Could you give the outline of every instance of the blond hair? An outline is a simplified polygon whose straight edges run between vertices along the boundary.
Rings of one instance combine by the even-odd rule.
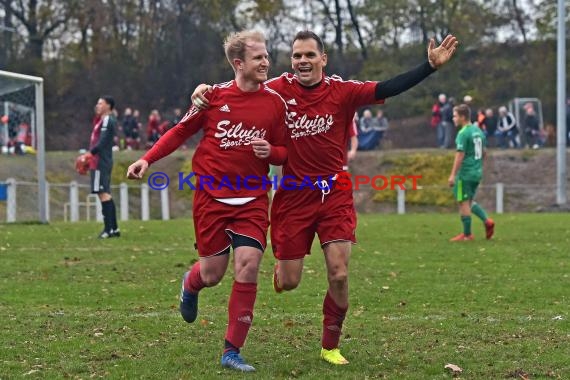
[[[227,36],[224,42],[224,48],[227,59],[231,66],[235,69],[233,62],[234,58],[235,59],[245,60],[245,53],[247,45],[251,42],[258,42],[265,43],[266,40],[264,35],[262,32],[254,30],[244,30],[246,31],[234,32]]]

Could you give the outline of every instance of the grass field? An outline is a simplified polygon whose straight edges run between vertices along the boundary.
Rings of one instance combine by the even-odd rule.
[[[363,215],[359,221],[359,245],[354,247],[350,270],[351,303],[340,347],[351,364],[338,368],[319,360],[322,300],[327,286],[323,258],[317,246],[308,258],[301,287],[280,296],[271,289],[272,256],[269,250],[263,260],[254,323],[243,354],[259,370],[254,374],[238,374],[221,369],[219,362],[226,323],[226,305],[231,283],[231,273],[217,286],[201,293],[198,322],[192,325],[184,323],[177,312],[179,281],[188,264],[196,257],[191,221],[183,220],[121,223],[123,238],[104,241],[94,239],[101,226],[93,223],[38,225],[0,225],[0,378],[149,378],[172,379],[232,378],[395,379],[446,379],[454,377],[443,367],[450,362],[463,368],[462,379],[547,378],[570,379],[570,227],[568,214],[514,214],[497,216],[497,238],[490,242],[482,240],[482,225],[474,220],[476,242],[448,243],[447,239],[459,231],[460,223],[457,215],[423,214],[415,215]]]

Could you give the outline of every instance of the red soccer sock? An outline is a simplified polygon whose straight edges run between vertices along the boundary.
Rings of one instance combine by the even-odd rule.
[[[231,294],[229,299],[228,312],[228,324],[225,340],[238,349],[244,346],[245,341],[253,319],[253,311],[256,298],[257,288],[257,283],[242,283],[234,281]]]
[[[329,350],[336,348],[338,348],[343,322],[348,308],[342,308],[337,305],[328,292],[323,303],[323,316],[324,314],[323,323],[322,348]]]
[[[197,293],[206,286],[202,280],[200,272],[200,263],[198,260],[192,267],[184,285],[185,289],[194,294],[198,294]]]

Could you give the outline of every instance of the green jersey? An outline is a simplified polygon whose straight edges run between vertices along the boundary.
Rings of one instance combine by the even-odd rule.
[[[483,172],[483,152],[486,145],[486,139],[484,134],[479,127],[471,124],[468,124],[461,128],[456,138],[456,150],[465,153],[464,158],[456,178],[465,181],[480,182]]]

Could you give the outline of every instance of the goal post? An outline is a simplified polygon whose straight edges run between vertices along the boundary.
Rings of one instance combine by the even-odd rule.
[[[37,164],[38,198],[38,206],[39,220],[42,224],[48,222],[47,208],[47,189],[45,173],[45,135],[44,112],[44,101],[43,78],[5,71],[0,70],[0,101],[4,104],[0,109],[0,114],[7,116],[5,120],[0,121],[0,126],[3,127],[0,139],[7,148],[9,141],[9,125],[5,121],[10,119],[9,111],[21,115],[23,120],[28,115],[31,138],[31,146],[36,150]],[[30,90],[33,94],[33,100],[28,97],[17,96]]]

